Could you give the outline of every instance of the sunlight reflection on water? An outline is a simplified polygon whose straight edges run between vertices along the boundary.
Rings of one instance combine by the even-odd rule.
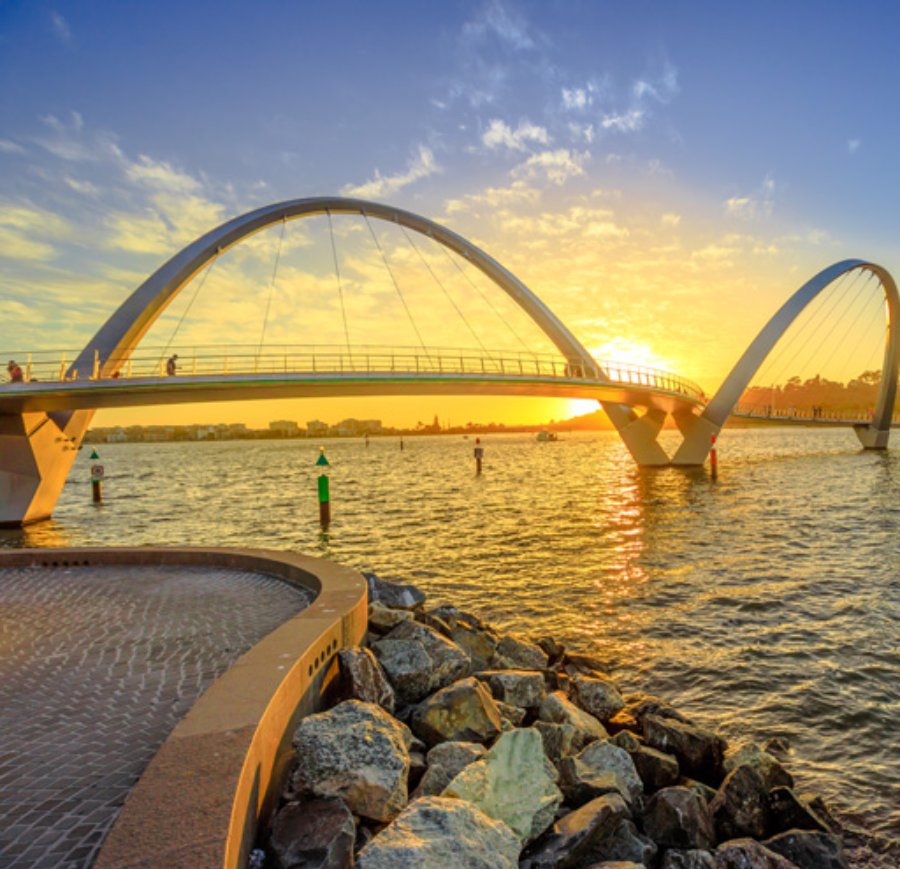
[[[407,438],[403,453],[394,439],[328,441],[334,521],[327,535],[318,529],[315,487],[317,444],[309,441],[101,446],[107,476],[102,509],[90,505],[87,451],[80,454],[53,521],[0,536],[0,546],[175,544],[251,546],[297,549],[419,584],[436,600],[452,601],[502,626],[530,633],[551,633],[600,655],[626,689],[658,692],[732,735],[788,737],[794,749],[792,764],[802,783],[883,832],[898,826],[900,811],[889,793],[900,787],[895,758],[899,704],[897,621],[900,608],[900,455],[859,452],[850,431],[728,430],[720,440],[720,479],[714,485],[702,470],[638,470],[613,434],[565,434],[558,443],[537,443],[532,436],[486,436],[485,474],[475,478],[471,441],[458,437]]]

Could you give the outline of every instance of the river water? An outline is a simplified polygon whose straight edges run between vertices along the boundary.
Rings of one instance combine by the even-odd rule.
[[[474,476],[473,440],[457,436],[407,438],[402,452],[397,438],[328,441],[334,522],[326,535],[319,530],[316,487],[318,444],[306,440],[101,445],[107,475],[102,507],[90,504],[89,449],[81,451],[52,521],[0,535],[0,546],[174,544],[248,546],[296,549],[418,584],[436,601],[454,602],[507,629],[553,635],[600,656],[624,689],[655,692],[731,737],[787,738],[799,790],[822,794],[844,819],[876,833],[876,848],[900,829],[900,641],[900,452],[860,452],[851,431],[768,428],[727,430],[720,439],[720,477],[716,483],[702,470],[638,470],[613,433],[568,434],[555,443],[537,443],[533,435],[484,436],[485,473]]]

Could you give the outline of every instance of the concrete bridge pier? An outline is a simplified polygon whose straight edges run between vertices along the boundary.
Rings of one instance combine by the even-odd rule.
[[[853,429],[862,446],[866,449],[883,450],[888,448],[890,429],[885,430],[881,430],[870,424],[866,425],[854,425]]]
[[[89,409],[70,413],[49,415],[42,412],[30,412],[18,414],[0,413],[0,527],[17,527],[50,518],[93,414]]]

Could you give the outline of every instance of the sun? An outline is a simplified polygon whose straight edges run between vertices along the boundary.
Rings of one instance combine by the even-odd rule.
[[[616,337],[597,347],[589,349],[593,356],[601,365],[606,361],[615,361],[632,365],[667,370],[671,370],[671,366],[669,361],[652,350],[647,344]]]

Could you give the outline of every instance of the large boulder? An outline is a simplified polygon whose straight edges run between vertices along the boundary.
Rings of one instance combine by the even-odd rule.
[[[715,859],[712,853],[706,850],[694,849],[683,850],[675,849],[668,849],[664,854],[660,869],[715,869]]]
[[[521,638],[510,635],[504,635],[498,640],[494,653],[492,666],[498,669],[509,669],[542,670],[547,668],[549,659],[545,652],[537,645]]]
[[[486,683],[495,699],[504,703],[527,709],[540,707],[546,696],[546,691],[543,674],[537,671],[515,670],[486,670],[475,674],[478,679]]]
[[[389,608],[380,602],[376,601],[370,604],[368,612],[368,627],[371,632],[380,636],[384,635],[404,621],[411,621],[415,617],[410,610]]]
[[[570,696],[576,704],[602,722],[607,721],[614,716],[624,708],[625,702],[615,683],[608,679],[577,675],[571,678]]]
[[[840,841],[835,836],[819,831],[790,830],[770,838],[763,843],[768,849],[789,860],[800,869],[847,869],[848,865],[844,857]]]
[[[722,766],[724,752],[727,746],[724,740],[712,731],[682,722],[673,718],[666,718],[652,714],[644,714],[641,720],[644,738],[650,746],[658,750],[676,756],[680,766],[687,774],[707,782],[718,784],[722,778]]]
[[[563,789],[570,803],[577,805],[607,793],[618,792],[630,806],[637,806],[642,798],[643,786],[628,752],[605,740],[597,740],[589,744],[575,756],[563,758],[559,763]]]
[[[794,783],[791,775],[779,761],[776,757],[753,743],[746,743],[740,746],[726,751],[723,762],[723,768],[726,773],[730,772],[740,766],[748,766],[754,769],[764,781],[766,789],[770,790],[776,787],[783,787],[792,788]]]
[[[362,573],[368,582],[369,601],[380,603],[387,607],[398,609],[413,609],[422,605],[426,599],[426,595],[415,586],[408,584],[399,584],[380,579],[376,574],[369,572]]]
[[[588,858],[597,861],[632,861],[640,865],[654,866],[658,849],[655,843],[646,836],[639,833],[635,825],[630,819],[622,818],[613,829],[596,838],[588,850]]]
[[[372,649],[388,677],[395,691],[397,702],[404,705],[416,703],[431,693],[468,674],[470,667],[470,657],[457,645],[426,626],[413,621],[400,624],[384,637],[373,644]]]
[[[608,734],[603,726],[594,716],[578,707],[568,699],[563,691],[554,691],[547,695],[539,708],[538,719],[551,723],[568,724],[580,731],[586,739],[597,739],[606,738]]]
[[[716,842],[713,824],[707,805],[695,792],[690,789],[676,786],[662,789],[651,797],[643,811],[643,826],[645,833],[658,844],[669,848],[709,850]]]
[[[489,743],[501,732],[501,719],[497,705],[483,684],[472,676],[457,681],[428,697],[414,709],[410,721],[412,731],[430,747],[445,741],[463,741]]]
[[[650,714],[658,717],[676,720],[686,724],[690,724],[689,719],[664,700],[654,695],[643,693],[625,694],[626,706],[622,713],[635,720],[643,727],[643,718]]]
[[[621,797],[616,794],[610,794],[594,799],[572,812],[568,813],[555,822],[550,830],[526,851],[520,863],[520,869],[555,869],[559,867],[583,865],[583,857],[596,839],[613,830],[620,821],[628,817],[628,809]]]
[[[427,753],[427,768],[412,798],[423,796],[435,796],[441,794],[450,782],[468,765],[484,756],[486,748],[475,742],[452,741],[438,744]]]
[[[824,832],[830,832],[829,826],[825,818],[817,813],[810,805],[799,798],[792,789],[785,787],[775,787],[768,794],[770,823],[774,832],[781,832],[792,829],[807,830],[818,830]]]
[[[741,838],[724,842],[717,847],[715,854],[715,869],[798,869],[797,865],[753,839],[749,838]]]
[[[504,822],[489,817],[471,803],[462,800],[439,797],[423,797],[411,803],[399,816],[360,851],[356,864],[357,869],[427,869],[441,867],[457,869],[517,869],[520,842]]]
[[[353,851],[356,834],[356,824],[352,813],[341,799],[331,798],[289,802],[280,809],[273,820],[269,841],[269,849],[274,869],[311,869],[316,866],[325,869],[342,869],[353,866]]]
[[[709,808],[719,841],[745,837],[760,839],[765,837],[769,829],[769,800],[764,781],[754,769],[748,766],[739,766],[726,776],[715,797],[709,804]]]
[[[677,759],[672,755],[661,752],[648,746],[639,745],[635,748],[627,748],[634,763],[640,777],[644,784],[646,792],[652,793],[664,787],[675,785],[679,778],[680,771]]]
[[[291,781],[295,791],[321,797],[341,797],[353,813],[377,821],[389,821],[402,809],[407,800],[407,778],[410,764],[408,750],[412,736],[407,727],[394,719],[376,705],[350,699],[325,712],[314,714],[302,719],[293,736],[293,744],[299,760]]]
[[[456,776],[444,791],[444,795],[470,801],[491,817],[501,820],[513,830],[524,845],[541,834],[553,821],[555,813],[562,801],[562,795],[555,783],[556,771],[544,755],[541,737],[537,731],[528,728],[513,730],[503,734],[483,758],[469,765]]]
[[[497,641],[493,634],[481,628],[460,621],[452,629],[450,638],[469,655],[472,663],[472,671],[478,671],[485,670],[492,666]]]
[[[393,690],[377,660],[371,650],[359,647],[341,649],[337,654],[340,674],[340,693],[343,699],[356,699],[366,702],[377,704],[389,712],[394,712],[395,698]]]

